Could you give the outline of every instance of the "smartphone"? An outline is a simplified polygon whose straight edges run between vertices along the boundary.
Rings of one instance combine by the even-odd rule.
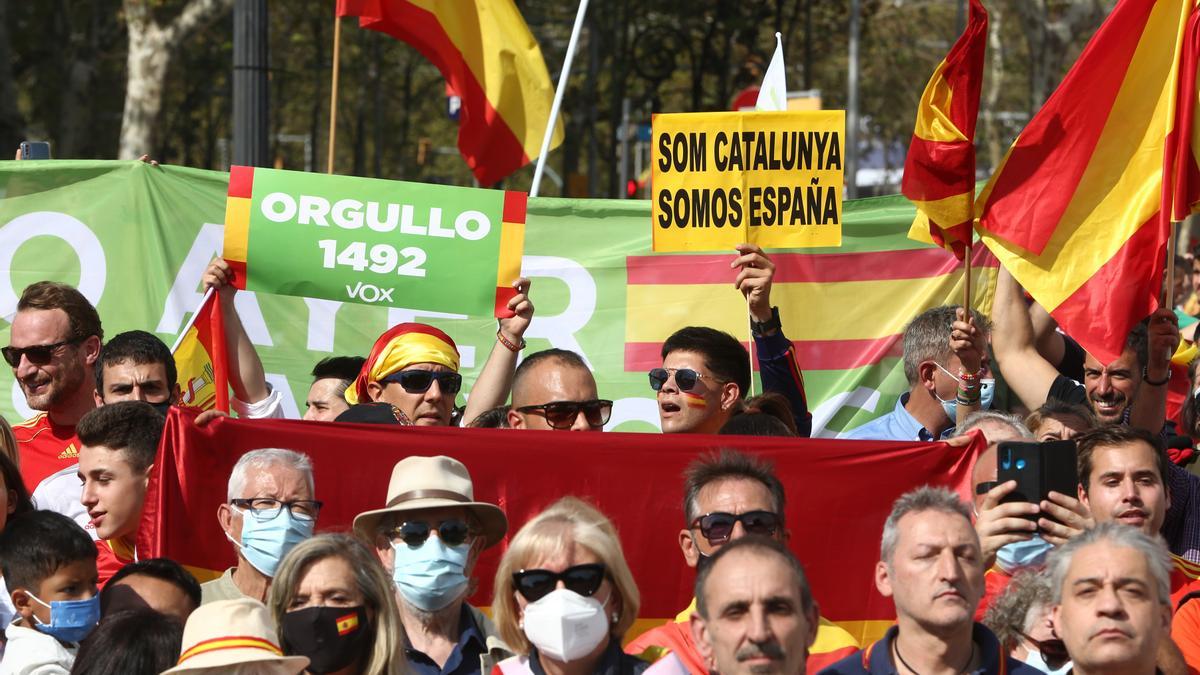
[[[20,143],[21,158],[24,160],[46,160],[51,159],[50,142],[42,141],[24,141]]]
[[[1053,491],[1072,496],[1077,492],[1076,446],[1073,440],[1043,442],[1005,441],[998,444],[997,459],[997,482],[1017,481],[1017,488],[1003,499],[1003,503],[1016,502],[1038,503],[1048,498],[1049,492]],[[1035,521],[1044,515],[1037,514],[1024,517]]]

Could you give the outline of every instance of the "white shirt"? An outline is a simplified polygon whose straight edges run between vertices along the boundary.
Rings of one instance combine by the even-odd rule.
[[[19,626],[15,624],[9,624],[5,632],[7,642],[3,660],[0,664],[0,675],[68,675],[74,662],[78,647],[75,645],[67,646],[50,636],[35,629]]]
[[[81,504],[82,492],[82,484],[78,476],[79,465],[76,464],[52,474],[39,483],[33,492],[32,499],[37,509],[54,511],[70,518],[82,527],[94,541],[98,540],[98,536],[85,507]]]
[[[246,403],[239,400],[235,397],[230,400],[231,406],[240,418],[251,419],[284,419],[285,415],[282,406],[283,396],[268,383],[269,395],[260,401],[253,403]]]

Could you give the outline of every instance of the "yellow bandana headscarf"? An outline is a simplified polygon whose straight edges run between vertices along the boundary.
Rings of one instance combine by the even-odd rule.
[[[457,371],[459,366],[459,353],[453,340],[439,329],[420,323],[402,323],[388,330],[377,339],[353,386],[347,388],[344,397],[352,405],[370,400],[367,390],[368,382],[376,382],[410,365],[418,363],[432,363],[442,365]]]

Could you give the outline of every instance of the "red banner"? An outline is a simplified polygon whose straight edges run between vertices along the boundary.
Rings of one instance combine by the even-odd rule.
[[[317,531],[348,531],[356,513],[384,506],[392,466],[407,455],[449,455],[465,463],[474,481],[476,499],[498,504],[509,516],[509,535],[548,504],[567,493],[588,498],[615,522],[642,597],[642,617],[662,622],[684,608],[690,600],[694,574],[685,565],[676,539],[683,524],[681,475],[687,464],[706,450],[729,447],[771,460],[787,491],[786,519],[792,548],[804,564],[823,615],[860,637],[877,636],[895,616],[891,601],[877,594],[873,581],[883,523],[896,497],[924,483],[951,486],[966,498],[973,459],[983,446],[980,436],[968,448],[952,448],[942,443],[923,443],[609,433],[574,434],[534,431],[403,427],[221,418],[200,429],[193,425],[191,413],[172,408],[148,490],[138,545],[139,557],[169,556],[196,570],[220,572],[235,563],[233,545],[224,537],[216,518],[217,507],[225,500],[230,470],[240,455],[254,448],[279,447],[303,451],[313,459],[316,497],[324,502]],[[485,552],[475,573],[481,586],[472,599],[475,605],[489,606],[493,574],[506,542]]]

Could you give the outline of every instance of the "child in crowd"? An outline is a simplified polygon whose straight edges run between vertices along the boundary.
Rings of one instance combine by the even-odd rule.
[[[95,627],[101,614],[97,589],[97,550],[89,535],[70,518],[50,511],[34,511],[10,521],[0,536],[0,563],[17,617],[6,629],[7,644],[0,668],[0,675],[35,672],[42,674],[70,673],[79,644]]]

